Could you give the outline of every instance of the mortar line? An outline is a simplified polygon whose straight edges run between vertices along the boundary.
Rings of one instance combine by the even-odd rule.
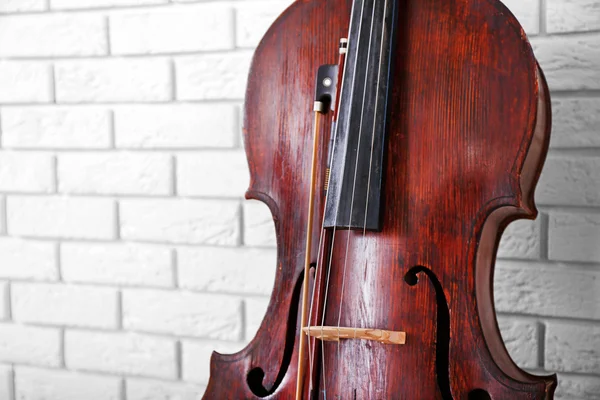
[[[110,17],[106,14],[104,23],[105,27],[105,32],[107,56],[113,55],[112,54],[111,31]]]
[[[181,340],[177,340],[175,344],[175,354],[176,372],[176,376],[178,380],[182,380],[183,376],[183,363],[182,359],[183,359],[182,353],[183,353]]]
[[[545,346],[546,334],[546,324],[540,321],[538,323],[538,352],[537,363],[540,368],[545,368],[545,350],[546,344]]]
[[[177,156],[176,154],[172,154],[171,159],[171,181],[172,179],[171,186],[171,196],[173,196],[177,197],[178,195],[178,191],[179,191],[177,179],[178,174],[177,171],[178,169]]]
[[[127,400],[127,388],[126,377],[124,376],[122,376],[120,380],[120,392],[119,396],[121,400]]]
[[[539,5],[539,32],[541,36],[546,36],[547,34],[547,5],[546,0],[539,0],[538,7]]]
[[[177,72],[176,64],[174,59],[170,59],[170,71],[171,87],[171,99],[173,102],[177,100],[178,96],[177,85],[178,84],[177,77]]]
[[[181,285],[179,273],[179,261],[178,254],[176,248],[172,248],[171,251],[171,263],[172,279],[173,279],[172,283],[173,287],[177,290],[181,290]]]
[[[59,365],[60,369],[65,369],[66,367],[66,329],[67,328],[63,327],[60,330],[60,356],[61,356]]]
[[[235,8],[231,10],[230,17],[232,19],[231,24],[232,44],[233,48],[237,49],[241,49],[241,47],[239,46],[237,34],[238,34],[237,23],[238,16],[239,10]]]
[[[241,336],[240,341],[247,341],[247,334],[248,318],[247,314],[248,312],[248,308],[247,301],[244,299],[242,302],[240,309],[240,318],[241,332]]]
[[[117,330],[123,330],[124,325],[123,304],[123,294],[122,289],[119,288],[116,295],[117,295],[116,310],[117,319],[116,324]]]
[[[49,78],[49,86],[50,96],[49,103],[54,104],[58,104],[57,99],[57,95],[56,74],[56,69],[54,65],[55,64],[49,64],[48,68],[50,69]]]
[[[59,240],[55,245],[55,259],[57,271],[57,281],[60,282],[65,283],[63,278],[62,263],[61,250],[62,244]]]
[[[109,119],[108,123],[109,127],[109,147],[105,149],[99,149],[108,152],[114,152],[118,150],[116,147],[116,117],[115,110],[110,108],[108,117]]]
[[[15,364],[11,364],[11,372],[10,370],[11,375],[9,383],[10,386],[9,391],[9,396],[11,396],[12,400],[17,400],[16,393],[16,377]]]
[[[114,239],[110,241],[120,241],[121,239],[121,225],[120,204],[119,202],[116,198],[113,205],[114,209]]]
[[[5,295],[6,307],[5,311],[7,315],[6,316],[7,318],[5,322],[14,322],[13,320],[12,303],[12,285],[13,281],[12,280],[8,280],[7,282],[6,291]]]
[[[52,193],[54,194],[58,194],[59,192],[59,174],[58,170],[59,166],[59,159],[58,154],[54,153],[51,160],[52,166],[52,180],[53,178],[52,187]]]
[[[540,219],[540,259],[546,261],[549,259],[549,216],[545,213],[541,213],[539,217]]]

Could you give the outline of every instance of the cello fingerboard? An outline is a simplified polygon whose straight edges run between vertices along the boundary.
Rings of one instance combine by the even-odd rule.
[[[388,92],[390,85],[390,65],[393,43],[396,0],[355,0],[349,36],[349,46],[340,102],[340,110],[335,138],[325,215],[325,228],[381,230],[381,222],[380,213],[383,184],[383,165],[386,130],[386,115]]]

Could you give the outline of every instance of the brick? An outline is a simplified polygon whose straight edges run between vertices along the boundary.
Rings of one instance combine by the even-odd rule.
[[[45,197],[24,197],[12,196],[7,199],[8,219],[8,231],[12,235],[39,237],[74,238],[85,239],[113,239],[115,235],[115,208],[114,203],[111,199],[91,198]]]
[[[286,1],[252,2],[252,4],[241,4],[236,6],[236,43],[238,47],[247,48],[251,48],[256,47],[270,26],[291,2],[286,0]]]
[[[36,280],[47,281],[54,281],[58,279],[58,270],[56,252],[56,245],[49,242],[40,242],[10,238],[0,238],[0,260],[2,260],[2,265],[0,268],[0,278]]]
[[[240,300],[225,296],[145,289],[138,290],[126,289],[123,293],[123,324],[126,329],[148,332],[167,333],[176,335],[228,340],[238,340],[241,335],[242,325]]]
[[[548,33],[567,32],[576,32],[596,30],[600,28],[600,8],[597,0],[547,0],[546,23]]]
[[[127,379],[126,387],[128,400],[195,400],[199,399],[205,390],[205,386],[185,383],[180,383],[134,379]]]
[[[546,340],[546,349],[545,366],[546,370],[565,372],[572,372],[596,374],[600,373],[600,327],[596,325],[570,322],[553,322],[547,323]]]
[[[150,200],[120,200],[121,236],[125,239],[190,244],[238,245],[240,236],[240,217],[239,204],[235,201],[220,201],[172,199]]]
[[[534,368],[538,367],[538,340],[539,330],[538,323],[534,321],[517,320],[513,318],[505,317],[499,317],[498,322],[504,343],[513,361],[521,368]]]
[[[268,207],[264,204],[257,201],[246,201],[243,203],[244,229],[244,244],[249,246],[268,247],[276,247],[276,239],[273,218]]]
[[[0,86],[2,89],[0,92],[0,103],[45,103],[50,102],[53,98],[51,79],[51,68],[48,64],[37,62],[15,61],[0,61]]]
[[[248,163],[244,152],[211,152],[178,154],[177,159],[177,184],[178,194],[188,196],[242,197],[249,185],[249,179]],[[219,170],[218,174],[199,174],[198,171],[208,171],[215,168]]]
[[[539,21],[540,19],[539,0],[503,0],[502,2],[516,17],[528,35],[535,35],[539,33]]]
[[[245,335],[245,339],[249,340],[253,338],[258,330],[266,313],[269,302],[269,299],[265,297],[261,298],[248,298],[244,300],[245,306],[246,330]]]
[[[556,393],[556,400],[600,400],[600,378],[588,376],[576,376],[561,374],[559,374],[558,381],[558,387]]]
[[[538,217],[535,221],[527,220],[518,220],[513,222],[508,226],[503,235],[498,250],[498,257],[503,258],[530,259],[536,259],[540,257],[540,244],[541,218]]]
[[[57,101],[65,103],[98,102],[127,102],[131,101],[144,102],[166,101],[171,99],[172,88],[171,75],[171,68],[168,60],[162,59],[95,59],[97,60],[58,61],[55,66]]]
[[[83,370],[152,377],[170,379],[174,379],[177,374],[176,348],[174,340],[170,339],[127,333],[92,332],[67,330],[65,334],[65,356],[67,368]]]
[[[494,295],[496,308],[500,312],[518,313],[559,317],[579,318],[600,320],[600,310],[598,306],[598,300],[595,295],[600,289],[600,272],[572,267],[556,267],[546,264],[533,264],[525,262],[515,262],[499,261],[495,273],[495,288]]]
[[[105,18],[100,15],[66,15],[38,14],[40,15],[14,16],[0,17],[0,26],[2,26],[2,35],[0,35],[0,57],[44,57],[67,56],[86,56],[107,54],[108,48]]]
[[[566,204],[574,206],[576,205],[585,206],[595,206],[600,205],[600,178],[597,173],[600,168],[600,158],[596,157],[550,156],[547,160],[536,193],[536,199],[539,204],[559,205]]]
[[[49,149],[100,148],[106,148],[110,146],[111,140],[111,124],[110,111],[101,109],[28,107],[6,107],[1,110],[2,136],[2,145],[6,148],[45,148]]]
[[[7,400],[14,400],[13,393],[14,393],[13,386],[13,376],[12,367],[4,365],[0,365],[0,398]]]
[[[585,36],[577,36],[571,35],[533,38],[532,43],[535,54],[547,78],[550,90],[575,90],[600,89],[600,34]]]
[[[211,342],[182,340],[182,374],[183,380],[207,385],[210,373],[210,365],[209,361],[212,353],[216,351],[222,354],[231,354],[240,350],[245,346],[241,343],[221,342]]]
[[[251,57],[251,52],[236,52],[223,54],[209,54],[181,57],[175,60],[177,79],[177,98],[182,100],[240,99],[244,98],[246,83]]]
[[[551,147],[556,148],[579,148],[600,147],[600,136],[598,133],[598,126],[600,126],[600,99],[586,98],[575,99],[571,98],[559,98],[552,102],[553,111],[552,120],[553,128],[551,138]]]
[[[0,320],[10,319],[10,294],[9,287],[7,282],[0,282]]]
[[[172,190],[171,175],[171,156],[167,154],[137,153],[91,153],[87,152],[62,154],[58,156],[58,172],[59,192],[64,193],[95,194],[152,195],[169,195]]]
[[[169,248],[158,246],[130,244],[100,244],[78,243],[62,243],[61,248],[61,269],[63,281],[72,282],[81,282],[123,285],[134,285],[168,287],[173,285],[173,275],[171,263],[171,252]]]
[[[185,149],[202,147],[215,148],[234,147],[237,143],[238,123],[236,106],[221,104],[200,104],[198,105],[158,105],[137,107],[117,108],[115,112],[116,140],[117,147],[124,148],[181,148]]]
[[[54,190],[54,159],[52,155],[44,153],[25,153],[9,151],[4,151],[0,153],[0,191],[11,192],[40,193],[47,193]]]
[[[46,328],[26,326],[4,323],[0,325],[0,361],[19,364],[30,364],[42,366],[58,367],[61,362],[61,339],[60,330],[55,328]]]
[[[233,28],[233,14],[231,8],[220,6],[208,6],[204,5],[198,8],[186,8],[179,11],[166,11],[162,10],[131,14],[117,14],[110,17],[111,51],[115,54],[149,54],[221,50],[234,48]]]
[[[272,291],[276,267],[276,252],[270,249],[222,248],[213,247],[191,248],[179,248],[177,253],[179,285],[184,288],[202,291],[258,294],[269,295]]]
[[[19,322],[82,327],[107,328],[117,328],[119,319],[118,310],[118,295],[116,289],[56,284],[30,283],[13,283],[11,291],[12,307],[12,315],[14,320]]]
[[[16,396],[20,400],[121,400],[121,379],[117,377],[97,376],[86,374],[62,371],[23,367],[17,366],[15,372],[15,386]]]
[[[593,262],[600,262],[600,249],[597,238],[600,237],[600,215],[577,213],[555,212],[550,214],[549,227],[549,258],[553,260]]]
[[[97,8],[123,7],[130,6],[136,6],[168,3],[168,0],[50,0],[50,5],[52,9],[74,9]]]
[[[26,12],[33,11],[42,11],[46,10],[46,0],[3,0],[0,4],[0,13]]]

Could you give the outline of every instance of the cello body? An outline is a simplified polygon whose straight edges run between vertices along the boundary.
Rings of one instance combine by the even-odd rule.
[[[551,110],[547,85],[518,20],[497,0],[398,0],[388,104],[388,122],[383,169],[381,232],[338,230],[333,235],[327,299],[321,310],[327,324],[364,328],[375,327],[406,332],[406,343],[400,346],[361,340],[322,343],[313,391],[309,393],[309,373],[304,377],[305,398],[334,399],[493,399],[552,399],[556,384],[556,376],[536,377],[519,369],[511,359],[503,343],[496,320],[493,297],[494,262],[501,235],[508,223],[520,218],[535,219],[534,190],[542,168],[549,143]],[[350,0],[297,0],[276,20],[257,48],[250,70],[245,103],[244,136],[252,183],[245,197],[265,202],[273,215],[278,247],[274,289],[261,328],[247,347],[234,355],[212,354],[211,378],[203,399],[293,399],[297,384],[302,284],[317,279],[314,275],[305,277],[303,267],[311,176],[310,169],[314,122],[310,112],[314,98],[315,74],[320,65],[337,63],[339,39],[347,36],[352,4]],[[325,134],[319,142],[317,186],[324,186],[328,139]],[[315,198],[314,237],[318,239],[325,197],[319,190]],[[325,117],[317,128],[329,133],[332,122]],[[312,254],[319,254],[319,241],[315,239]]]

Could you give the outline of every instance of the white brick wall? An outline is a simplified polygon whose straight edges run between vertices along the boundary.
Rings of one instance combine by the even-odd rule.
[[[5,149],[85,149],[108,148],[111,144],[111,115],[109,110],[103,109],[52,107],[3,107],[1,124],[2,132],[2,144]]]
[[[176,340],[169,338],[141,335],[130,333],[78,331],[74,330],[68,330],[65,335],[64,357],[66,366],[70,369],[152,377],[168,379],[174,379],[177,375],[177,359]]]
[[[251,52],[273,20],[291,0],[204,1],[196,0],[0,0],[0,400],[196,400],[208,382],[210,353],[215,349],[226,354],[239,350],[252,338],[266,310],[275,272],[275,241],[272,219],[265,205],[241,200],[249,181],[241,139],[240,114]],[[550,154],[536,197],[542,214],[537,221],[519,221],[508,227],[500,247],[494,290],[500,325],[509,351],[519,365],[536,373],[559,372],[558,400],[600,400],[600,0],[505,0],[526,29],[553,91],[554,125]]]
[[[107,36],[105,32],[105,18],[101,15],[34,15],[32,16],[12,16],[0,17],[0,57],[37,57],[60,56],[89,56],[106,55],[108,49]]]
[[[57,328],[51,328],[30,326],[26,326],[15,323],[1,323],[0,328],[0,362],[5,362],[18,364],[33,365],[52,367],[60,367],[62,360],[61,330]]]
[[[14,283],[11,288],[11,295],[12,317],[14,321],[28,323],[63,326],[73,326],[112,329],[117,328],[119,324],[117,315],[118,311],[118,297],[116,289],[84,286],[80,285],[74,286],[70,285],[38,283]]]
[[[0,91],[0,101],[2,104],[21,103],[48,103],[52,101],[54,96],[52,81],[52,70],[50,65],[46,62],[34,61],[0,61],[0,86],[3,90]]]
[[[27,400],[121,400],[121,379],[116,377],[101,376],[69,372],[57,370],[51,370],[18,366],[15,371],[15,394],[18,399]]]
[[[174,277],[172,252],[168,247],[137,244],[108,243],[104,244],[82,243],[67,243],[62,243],[60,255],[62,278],[65,282],[108,284],[113,285],[127,285],[153,287],[174,287]]]

